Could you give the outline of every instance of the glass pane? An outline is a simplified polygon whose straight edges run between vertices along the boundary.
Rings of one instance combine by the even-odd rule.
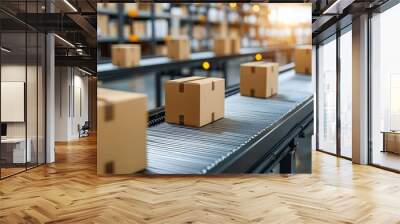
[[[38,43],[38,100],[38,144],[37,142],[38,150],[38,164],[42,164],[45,163],[45,56],[46,58],[45,49],[45,35],[40,33],[38,37],[39,38]]]
[[[343,34],[340,38],[340,61],[341,65],[340,92],[340,108],[341,130],[341,155],[351,158],[352,156],[352,32],[350,31]]]
[[[400,66],[398,58],[398,53],[400,49],[398,42],[400,34],[397,30],[392,28],[398,26],[397,24],[400,19],[400,5],[397,5],[392,8],[380,14],[375,15],[372,19],[372,72],[372,81],[371,79],[372,95],[371,106],[372,110],[371,115],[372,127],[372,163],[400,171],[400,105],[399,101],[400,89]]]
[[[26,161],[30,159],[30,151],[27,152],[26,130],[25,107],[26,75],[26,37],[25,33],[3,32],[1,35],[1,47],[8,50],[1,50],[1,113],[2,131],[1,148],[1,155],[2,177],[8,176],[25,170]]]
[[[332,153],[336,153],[336,39],[325,44],[320,46],[318,50],[319,78],[319,84],[318,88],[319,94],[319,105],[318,103],[319,111],[319,139],[318,146],[320,150],[326,151]]]
[[[38,118],[37,120],[38,112],[37,102],[38,92],[37,84],[38,82],[38,69],[37,67],[38,59],[37,55],[38,37],[36,32],[28,32],[27,35],[27,51],[28,55],[27,70],[27,78],[26,82],[27,90],[26,100],[27,106],[26,108],[27,112],[27,139],[28,145],[27,149],[30,150],[27,166],[28,168],[33,167],[37,165],[37,161],[38,153],[37,155],[38,145],[37,141],[38,123]]]

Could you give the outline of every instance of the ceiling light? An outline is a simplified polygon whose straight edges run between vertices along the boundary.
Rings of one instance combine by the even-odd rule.
[[[10,53],[12,51],[6,48],[2,47],[0,48],[2,52],[3,51],[7,53]]]
[[[67,0],[63,0],[65,3],[66,4],[74,11],[77,12],[79,11]]]
[[[87,71],[84,70],[78,67],[78,71],[79,70],[84,73],[90,76],[93,75]]]
[[[75,48],[75,45],[74,45],[65,39],[60,36],[56,34],[53,35],[62,41],[66,44],[73,48]]]
[[[259,12],[260,10],[260,6],[257,4],[252,6],[252,10],[255,12]]]

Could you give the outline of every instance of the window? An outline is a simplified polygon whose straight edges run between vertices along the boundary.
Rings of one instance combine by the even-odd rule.
[[[397,5],[379,14],[374,15],[371,20],[372,37],[371,50],[372,69],[371,76],[371,95],[370,102],[371,106],[370,117],[371,123],[370,127],[372,146],[372,163],[376,165],[396,170],[400,170],[400,106],[399,100],[400,94],[400,65],[398,59],[398,54],[400,51],[400,45],[397,43],[400,38],[400,34],[395,27],[398,27],[398,21],[400,21],[400,5]]]
[[[351,25],[348,31],[346,30],[340,37],[340,123],[340,154],[345,157],[352,158],[352,38]]]
[[[332,153],[336,153],[336,40],[334,39],[324,44],[319,46],[318,53],[318,76],[318,118],[319,119],[318,126],[318,149],[324,151]]]

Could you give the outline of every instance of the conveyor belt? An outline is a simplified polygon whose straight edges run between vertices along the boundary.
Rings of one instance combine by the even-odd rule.
[[[242,48],[239,53],[235,54],[227,55],[215,55],[215,53],[211,51],[203,52],[192,53],[188,59],[182,60],[174,60],[167,57],[157,57],[147,58],[141,59],[138,66],[130,67],[122,67],[114,66],[109,59],[106,63],[99,64],[97,65],[98,79],[101,80],[105,80],[109,79],[120,78],[124,75],[130,75],[139,73],[150,72],[154,72],[165,71],[169,69],[180,69],[183,67],[189,67],[200,66],[201,62],[206,60],[213,64],[238,58],[253,56],[258,53],[264,54],[264,58],[267,53],[271,53],[277,51],[294,49],[289,46],[282,47],[278,47],[260,48]]]
[[[300,107],[312,98],[311,77],[303,75],[295,75],[293,70],[280,75],[279,80],[279,88],[278,95],[269,99],[260,99],[240,96],[240,94],[235,94],[225,99],[225,117],[222,119],[201,128],[193,128],[169,124],[165,122],[148,128],[147,136],[148,164],[147,172],[163,174],[197,174],[210,172],[214,168],[233,154],[241,150],[245,150],[246,143],[248,143],[259,135],[283,120],[289,114]]]

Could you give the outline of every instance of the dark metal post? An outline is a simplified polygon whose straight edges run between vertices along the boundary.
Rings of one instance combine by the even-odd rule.
[[[315,133],[316,139],[316,148],[318,151],[319,147],[319,60],[319,44],[316,45],[316,50],[315,54],[316,56],[315,65],[316,63],[315,72],[315,80],[316,84],[315,99],[315,108],[316,110],[314,111],[315,115],[316,129]]]
[[[155,89],[156,93],[155,98],[156,96],[156,108],[161,107],[162,103],[162,93],[161,95],[162,90],[162,86],[161,81],[163,73],[161,72],[157,72],[155,75],[156,88]]]
[[[280,173],[294,174],[295,172],[295,151],[294,149],[290,151],[289,151],[287,155],[280,161]]]
[[[155,20],[156,17],[155,12],[155,5],[153,4],[151,4],[151,29],[152,33],[151,38],[151,43],[152,55],[155,55],[156,53],[156,47],[157,43],[156,38]]]
[[[341,109],[340,105],[341,101],[341,90],[340,86],[341,82],[341,77],[340,48],[340,41],[341,31],[338,25],[336,33],[336,154],[341,157]]]
[[[119,43],[123,43],[125,42],[124,31],[125,16],[124,13],[124,5],[119,3],[118,5],[117,3],[118,20],[118,41]]]

